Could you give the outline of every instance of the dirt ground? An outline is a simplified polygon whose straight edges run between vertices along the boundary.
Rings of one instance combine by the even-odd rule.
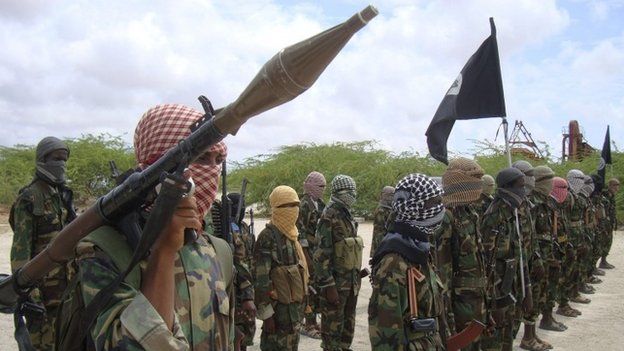
[[[584,314],[578,318],[568,318],[557,315],[557,319],[565,323],[570,329],[562,333],[539,330],[538,334],[545,340],[553,344],[556,350],[596,350],[607,351],[624,350],[624,302],[624,255],[618,254],[624,251],[624,236],[621,231],[616,234],[609,261],[617,267],[615,270],[608,270],[603,283],[596,286],[596,294],[589,296],[593,302],[588,305],[574,305]],[[365,279],[358,299],[357,312],[357,321],[354,340],[352,350],[370,350],[370,344],[368,336],[367,307],[372,290],[369,281]],[[9,273],[9,255],[12,238],[12,234],[5,213],[0,213],[0,272]],[[18,350],[13,337],[13,320],[11,315],[0,315],[0,350],[6,351]],[[320,340],[315,340],[302,335],[300,345],[300,350],[311,350],[320,349]],[[360,225],[359,233],[364,239],[366,243],[370,243],[372,232],[372,223],[365,222]],[[261,322],[257,321],[258,330],[255,340],[255,345],[248,349],[252,351],[259,350],[259,339]],[[256,233],[264,227],[264,221],[256,220]],[[522,335],[522,330],[517,337],[515,350],[522,350],[517,346]],[[368,258],[369,247],[365,247],[364,257]]]

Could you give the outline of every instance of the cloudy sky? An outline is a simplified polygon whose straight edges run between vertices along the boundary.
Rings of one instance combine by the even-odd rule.
[[[356,35],[310,90],[291,102],[252,119],[233,137],[227,138],[232,160],[269,152],[283,144],[377,139],[382,147],[395,152],[408,151],[426,152],[425,131],[441,99],[468,58],[489,34],[488,16],[495,17],[509,120],[522,120],[536,139],[548,142],[557,156],[561,151],[561,131],[571,118],[579,121],[591,145],[600,148],[607,124],[611,125],[612,139],[622,146],[624,135],[624,1],[480,0],[439,1],[379,0],[374,3],[381,13]],[[341,22],[367,5],[369,1],[347,0],[295,1],[251,0],[205,1],[97,1],[1,0],[0,5],[0,145],[34,144],[44,136],[76,137],[86,133],[112,133],[131,142],[134,126],[145,109],[160,103],[183,103],[201,109],[196,97],[202,94],[208,96],[217,108],[234,100],[266,61],[281,49]],[[493,139],[500,119],[457,122],[449,141],[449,150],[462,153],[471,151],[472,139]]]

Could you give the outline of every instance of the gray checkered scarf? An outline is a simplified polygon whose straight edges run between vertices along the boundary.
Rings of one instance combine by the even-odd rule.
[[[595,190],[595,186],[593,180],[591,176],[585,175],[584,178],[584,183],[582,187],[581,188],[580,192],[589,198],[594,191]]]
[[[585,183],[585,176],[583,172],[577,169],[573,169],[568,172],[567,176],[567,180],[571,191],[575,194],[580,194],[581,190]]]
[[[441,202],[431,207],[425,207],[425,202],[430,199],[441,196],[443,191],[439,184],[429,177],[422,174],[410,174],[399,181],[396,187],[392,206],[397,222],[404,222],[429,234],[433,233],[439,226],[443,218],[445,207]]]
[[[356,188],[356,184],[352,177],[345,175],[339,174],[332,179],[331,186],[331,201],[340,203],[349,208],[355,203],[357,195]]]

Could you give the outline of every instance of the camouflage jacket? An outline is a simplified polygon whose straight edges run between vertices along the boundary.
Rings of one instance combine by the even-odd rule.
[[[11,270],[14,272],[39,253],[55,238],[60,230],[73,219],[64,204],[58,189],[41,180],[36,180],[28,186],[22,189],[12,208],[10,220],[14,234],[10,255]],[[46,306],[54,306],[58,305],[69,280],[67,276],[68,272],[66,266],[55,268],[45,276],[39,285],[39,289],[35,289],[31,295],[35,302],[42,303]]]
[[[582,208],[582,215],[581,219],[583,226],[584,239],[591,242],[593,240],[595,232],[597,228],[596,217],[595,219],[596,208],[592,202],[590,198],[586,197],[583,193],[578,196],[579,203]]]
[[[451,329],[455,329],[457,325],[454,321],[454,312],[451,303],[453,299],[466,296],[472,299],[481,298],[483,303],[482,308],[485,308],[486,289],[486,279],[485,256],[481,235],[479,229],[479,217],[472,205],[459,205],[452,207],[447,207],[440,230],[436,233],[436,246],[435,263],[441,280],[447,290],[446,305],[447,313],[447,321]]]
[[[240,232],[241,233],[240,238],[244,245],[245,249],[245,253],[244,262],[248,268],[250,272],[253,272],[253,260],[255,240],[255,236],[251,233],[249,225],[243,221],[241,221]]]
[[[491,195],[482,193],[480,197],[480,200],[473,205],[475,205],[475,209],[481,218],[483,215],[487,210],[491,204],[493,200],[493,196]]]
[[[559,204],[553,197],[551,200],[557,222],[556,223],[556,230],[553,231],[557,241],[562,248],[564,245],[568,244],[568,233],[570,229],[569,212],[571,205],[571,196],[567,196],[563,203]]]
[[[505,260],[511,259],[515,259],[516,275],[512,291],[519,292],[518,287],[520,283],[519,276],[520,253],[519,240],[515,226],[515,216],[512,207],[503,200],[499,198],[495,198],[488,210],[485,214],[481,222],[481,231],[483,238],[483,245],[486,252],[486,258],[489,263],[492,258],[495,260],[495,266],[493,281],[495,282],[494,287],[487,293],[492,297],[501,297],[505,294],[501,291],[501,283],[504,278],[506,269]],[[528,267],[526,258],[523,260],[525,273],[525,282],[528,282]]]
[[[138,288],[124,282],[118,287],[106,308],[101,311],[91,331],[92,337],[96,345],[104,345],[97,350],[209,350],[229,350],[233,349],[234,323],[233,284],[226,286],[221,266],[233,262],[219,262],[216,252],[210,240],[220,240],[206,235],[201,235],[195,243],[185,245],[178,253],[178,257],[174,264],[174,276],[176,289],[174,305],[175,317],[173,329],[169,330],[160,315]],[[81,281],[81,289],[85,305],[91,302],[97,292],[109,285],[120,273],[110,257],[98,247],[88,242],[81,242],[77,248],[77,259]],[[146,260],[140,263],[141,270],[145,268]]]
[[[568,237],[570,241],[575,247],[578,246],[582,239],[583,241],[585,236],[584,221],[584,214],[586,210],[587,204],[585,198],[578,194],[571,193],[569,211],[570,229]]]
[[[412,264],[396,253],[391,253],[386,255],[373,267],[372,280],[373,291],[369,302],[368,309],[369,334],[372,350],[385,351],[402,350],[444,350],[439,332],[427,333],[412,331],[409,325],[409,321],[412,317],[421,318],[435,318],[438,325],[443,311],[441,298],[443,290],[443,285],[434,272],[433,266],[423,267]],[[418,316],[410,316],[407,272],[410,267],[416,267],[425,278],[416,284],[418,308]]]
[[[611,227],[614,231],[617,227],[617,215],[616,200],[616,196],[612,193],[610,191],[606,190],[604,193],[604,195],[607,200],[608,205],[607,205],[606,209],[607,215],[611,224]]]
[[[233,221],[231,224],[231,235],[233,243],[231,244],[234,260],[234,266],[236,271],[235,288],[236,301],[254,300],[254,294],[252,280],[251,268],[248,263],[252,261],[246,242],[244,238],[245,234]],[[211,213],[205,216],[204,221],[205,223],[204,228],[207,234],[214,235],[222,239],[220,228],[215,227],[215,218],[219,218],[220,214],[220,203],[217,202],[217,205],[211,208]],[[243,225],[243,231],[246,226],[248,234],[248,226]],[[216,225],[220,225],[218,221]]]
[[[607,198],[601,193],[594,193],[591,197],[591,201],[595,208],[595,216],[594,218],[597,231],[601,232],[608,231],[610,224],[610,222],[607,216],[607,209],[609,202]]]
[[[296,248],[294,243],[286,238],[277,228],[270,223],[259,233],[254,250],[255,271],[254,269],[255,301],[258,310],[257,315],[259,319],[264,320],[270,317],[274,317],[277,327],[283,330],[290,331],[294,330],[303,317],[303,303],[297,303],[283,304],[277,301],[278,297],[277,288],[273,281],[272,270],[280,266],[296,265],[299,261]]]
[[[386,234],[389,222],[392,212],[390,208],[382,206],[378,206],[375,210],[373,216],[373,228],[372,241],[370,251],[370,257],[373,257],[376,249],[383,238]]]
[[[322,213],[325,208],[325,205],[321,199],[317,200],[312,199],[309,194],[303,194],[300,199],[299,216],[297,222],[297,227],[299,231],[299,240],[303,248],[311,251],[309,252],[314,252],[318,244],[318,240],[316,236],[316,233],[318,222]]]
[[[317,229],[317,236],[319,240],[319,244],[313,255],[314,267],[316,274],[316,280],[319,288],[334,286],[339,290],[348,291],[353,289],[354,295],[358,294],[361,284],[359,274],[359,270],[352,270],[344,273],[337,263],[335,248],[335,244],[347,238],[356,237],[358,225],[347,208],[336,202],[330,202],[321,215]]]
[[[533,218],[535,218],[535,229],[536,245],[535,250],[538,251],[541,256],[542,261],[555,261],[554,251],[556,243],[557,236],[554,232],[555,211],[553,198],[535,191],[532,197],[533,207],[531,210]]]

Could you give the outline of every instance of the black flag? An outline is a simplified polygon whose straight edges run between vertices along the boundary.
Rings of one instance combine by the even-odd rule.
[[[606,164],[612,164],[611,153],[611,146],[609,126],[608,125],[603,145],[601,152],[601,157],[597,173],[601,177],[604,185],[606,173]]]
[[[490,18],[491,34],[481,45],[477,51],[471,56],[441,102],[426,132],[428,146],[431,156],[447,165],[447,142],[449,135],[456,120],[462,120],[506,116],[506,112],[495,27],[493,18]]]

